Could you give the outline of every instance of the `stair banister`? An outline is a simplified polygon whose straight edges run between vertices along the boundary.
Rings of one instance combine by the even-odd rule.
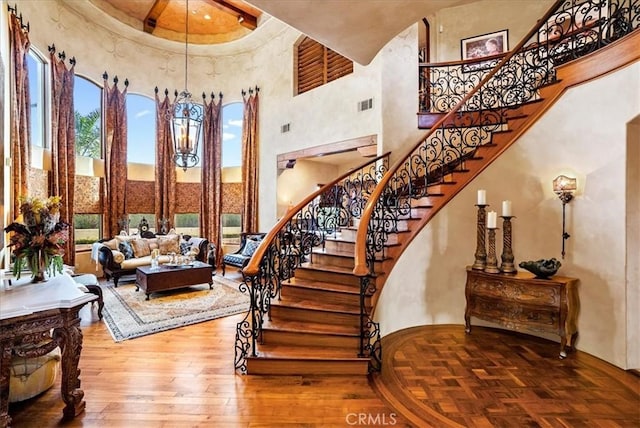
[[[370,267],[367,262],[366,252],[368,227],[375,208],[389,182],[394,175],[405,163],[408,157],[428,138],[433,134],[445,123],[453,119],[465,103],[475,95],[497,72],[505,64],[518,52],[522,49],[525,45],[551,17],[559,6],[563,4],[566,0],[557,0],[534,26],[508,54],[504,56],[500,62],[448,113],[438,120],[428,132],[397,161],[389,169],[382,178],[372,193],[365,207],[356,236],[355,249],[355,266],[353,272],[355,276],[364,277],[371,274]]]
[[[242,271],[245,276],[253,276],[258,274],[261,260],[264,256],[267,249],[284,226],[288,224],[299,212],[316,198],[330,190],[334,186],[349,177],[355,171],[363,169],[367,166],[378,162],[388,157],[391,152],[386,153],[364,163],[343,174],[306,197],[300,202],[292,208],[288,210],[285,214],[267,234],[256,250],[247,266]]]
[[[271,299],[280,298],[282,282],[294,276],[294,272],[308,256],[312,256],[313,248],[323,242],[328,231],[334,232],[360,214],[372,187],[387,170],[389,151],[343,174],[309,195],[284,215],[262,240],[246,267],[242,270],[244,278],[239,287],[240,291],[249,293],[250,307],[244,318],[237,324],[234,363],[235,369],[247,373],[247,357],[257,357],[257,343],[262,337],[264,320],[271,312]],[[316,206],[314,201],[323,195],[333,199],[333,203],[328,212],[323,212],[328,206],[323,204],[321,199]],[[345,189],[349,189],[348,206],[343,206],[343,193]],[[338,217],[331,211],[337,209],[339,215],[346,211],[344,216]]]

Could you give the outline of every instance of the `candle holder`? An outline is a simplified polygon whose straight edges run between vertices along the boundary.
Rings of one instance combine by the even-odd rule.
[[[514,257],[512,249],[512,227],[511,220],[515,216],[500,216],[503,220],[503,251],[501,257],[502,262],[500,268],[503,273],[512,274],[518,273],[514,263]]]
[[[487,256],[485,239],[486,235],[486,212],[485,208],[490,205],[482,204],[477,204],[478,209],[477,214],[477,245],[475,253],[475,260],[472,269],[477,270],[485,270]]]
[[[486,265],[483,272],[492,273],[500,273],[500,270],[497,265],[497,261],[495,241],[496,228],[491,228],[487,227],[488,231],[488,252],[486,258]]]

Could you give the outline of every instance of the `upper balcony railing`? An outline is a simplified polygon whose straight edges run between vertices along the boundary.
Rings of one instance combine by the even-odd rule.
[[[373,274],[376,254],[383,252],[389,235],[398,231],[399,220],[412,215],[411,200],[429,196],[429,185],[442,183],[451,171],[462,170],[465,157],[472,156],[476,148],[491,142],[493,132],[506,128],[507,121],[512,111],[523,104],[539,98],[540,88],[556,80],[555,66],[589,54],[625,36],[640,27],[640,0],[559,0],[548,10],[512,51],[500,56],[484,58],[480,61],[421,65],[420,72],[424,113],[434,113],[438,116],[424,137],[399,158],[382,179],[368,201],[357,232],[354,274],[365,277]]]
[[[538,95],[538,88],[555,80],[554,68],[558,65],[576,59],[607,45],[639,27],[640,5],[639,0],[566,0],[559,3],[537,29],[531,33],[522,49],[514,50],[513,57],[478,90],[472,99],[461,106],[463,110],[477,110],[484,107],[512,105],[535,99]],[[432,64],[422,62],[419,66],[419,113],[448,113],[466,97],[508,54],[469,60]],[[488,104],[486,97],[497,104]]]

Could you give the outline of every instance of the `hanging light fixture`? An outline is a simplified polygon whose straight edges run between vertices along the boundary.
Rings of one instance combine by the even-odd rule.
[[[203,117],[203,106],[192,101],[191,94],[188,89],[188,42],[189,20],[189,1],[186,0],[185,15],[185,81],[184,90],[177,96],[174,104],[173,113],[171,120],[172,124],[172,133],[175,151],[174,158],[174,163],[185,171],[189,168],[194,167],[199,161],[198,148]]]

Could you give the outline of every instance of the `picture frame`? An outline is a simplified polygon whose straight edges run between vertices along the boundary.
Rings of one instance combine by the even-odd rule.
[[[461,40],[461,54],[462,60],[468,60],[497,55],[508,51],[508,29],[480,35],[464,39]]]

